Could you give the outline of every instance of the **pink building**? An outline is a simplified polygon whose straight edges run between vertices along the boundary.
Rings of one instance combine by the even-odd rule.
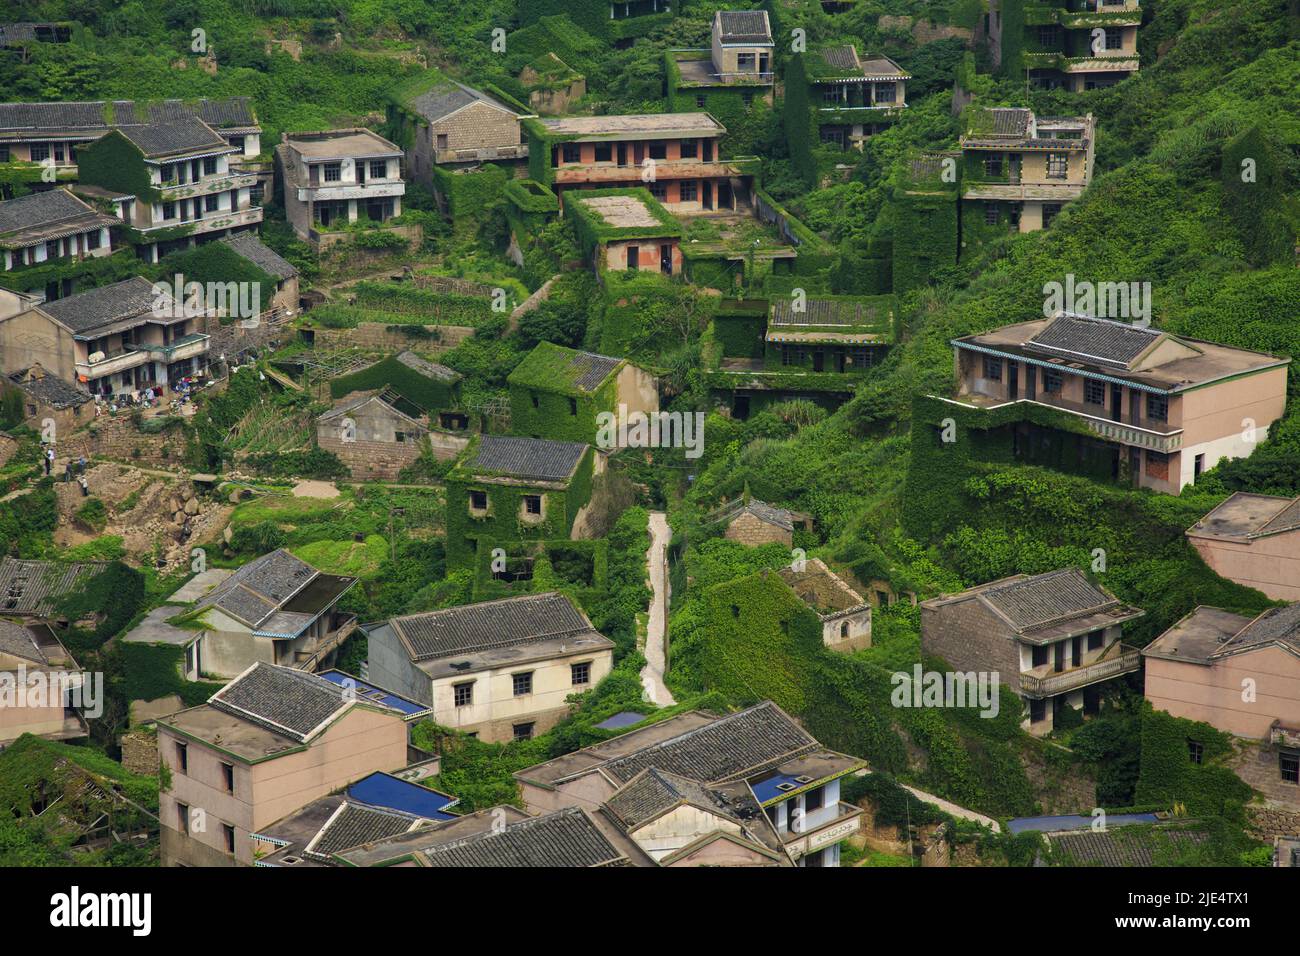
[[[1186,536],[1208,566],[1221,576],[1255,589],[1276,600],[1300,601],[1300,499],[1238,492],[1231,496],[1186,531]]]

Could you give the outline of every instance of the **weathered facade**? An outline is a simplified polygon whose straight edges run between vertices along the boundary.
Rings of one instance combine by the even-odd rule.
[[[433,187],[432,169],[436,166],[458,166],[486,162],[515,162],[527,159],[528,149],[519,121],[531,115],[516,110],[490,95],[457,82],[448,81],[412,97],[405,105],[404,113],[413,119],[412,144],[405,152],[411,177]]]
[[[1187,530],[1186,536],[1208,566],[1220,576],[1260,591],[1272,599],[1290,601],[1300,600],[1300,499],[1236,492]]]
[[[405,185],[401,171],[402,152],[396,145],[367,129],[355,128],[285,134],[276,151],[279,180],[287,217],[299,237],[316,244],[322,241],[323,234],[364,217],[372,223],[383,223],[401,215]]]

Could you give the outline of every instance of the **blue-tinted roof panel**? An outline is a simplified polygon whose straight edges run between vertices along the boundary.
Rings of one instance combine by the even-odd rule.
[[[340,686],[347,686],[353,688],[359,700],[367,701],[391,708],[409,716],[426,712],[431,709],[423,704],[373,686],[360,679],[341,671],[332,669],[316,675]]]
[[[376,772],[352,785],[347,791],[347,796],[351,800],[374,807],[385,808],[411,814],[431,820],[447,820],[456,819],[454,815],[444,811],[456,802],[455,798],[423,786],[405,781],[386,773]]]
[[[646,719],[647,715],[635,712],[626,711],[618,713],[595,725],[599,729],[619,729],[631,726]]]

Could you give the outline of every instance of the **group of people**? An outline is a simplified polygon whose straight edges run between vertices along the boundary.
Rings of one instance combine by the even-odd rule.
[[[69,459],[64,468],[63,479],[65,483],[71,482],[75,470],[83,498],[89,496],[88,482],[86,477],[87,463],[86,457],[83,453],[76,462]],[[54,445],[48,445],[44,454],[44,468],[46,476],[51,476],[54,470],[55,458]]]

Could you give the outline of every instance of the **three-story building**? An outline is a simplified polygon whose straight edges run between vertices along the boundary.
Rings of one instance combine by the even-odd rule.
[[[285,209],[290,223],[301,238],[319,244],[323,234],[362,220],[382,224],[401,215],[405,186],[401,171],[402,152],[399,147],[368,129],[352,128],[313,132],[285,134],[277,152]]]

